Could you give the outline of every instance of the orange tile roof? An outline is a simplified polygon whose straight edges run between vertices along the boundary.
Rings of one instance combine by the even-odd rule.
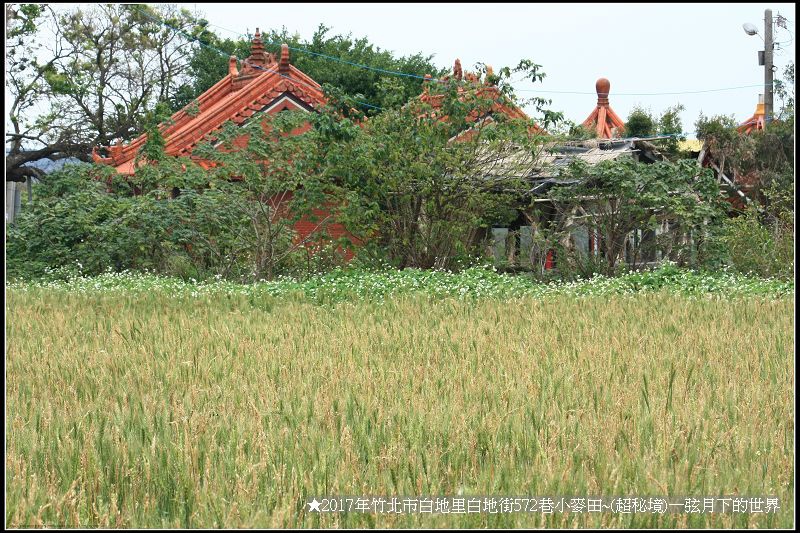
[[[251,49],[251,55],[245,61],[241,73],[237,68],[237,59],[232,55],[229,64],[229,73],[196,99],[198,113],[191,113],[186,107],[172,115],[169,120],[159,126],[166,143],[165,151],[168,155],[177,156],[190,155],[195,146],[229,120],[240,125],[256,113],[269,108],[282,97],[290,95],[300,106],[293,102],[292,107],[316,108],[324,104],[325,100],[321,86],[290,63],[288,45],[282,45],[279,59],[265,51],[257,28]],[[147,135],[143,134],[125,145],[118,144],[107,148],[108,157],[101,157],[94,149],[93,154],[94,161],[115,166],[120,173],[132,175],[134,168],[134,158],[147,141]]]
[[[741,133],[749,134],[755,130],[763,130],[765,125],[765,107],[763,101],[763,95],[760,95],[759,103],[757,105],[754,115],[738,126],[737,130]]]
[[[582,124],[585,127],[594,130],[599,138],[609,139],[620,137],[625,129],[624,123],[613,110],[610,106],[608,97],[610,90],[610,81],[605,78],[599,78],[596,83],[596,90],[598,98],[596,107]]]
[[[445,81],[452,79],[462,82],[457,89],[459,97],[465,97],[468,93],[472,93],[478,98],[491,100],[492,104],[489,113],[499,113],[513,119],[529,119],[528,115],[508,99],[496,86],[489,83],[488,79],[493,73],[491,66],[487,66],[486,76],[482,82],[478,74],[469,72],[464,73],[459,59],[456,58],[452,75],[445,76],[440,80]],[[425,76],[423,93],[419,96],[419,100],[429,105],[434,109],[434,113],[441,108],[445,94],[429,94],[429,84],[433,83],[429,74]],[[470,118],[471,122],[485,118],[477,116],[477,111]],[[544,133],[538,125],[534,125],[535,133]],[[443,120],[447,117],[439,117]]]

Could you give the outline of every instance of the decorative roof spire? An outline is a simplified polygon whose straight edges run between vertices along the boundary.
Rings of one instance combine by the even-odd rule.
[[[608,98],[610,90],[610,81],[605,78],[599,78],[596,83],[596,90],[598,98],[597,105],[600,106],[609,106],[609,100]]]
[[[762,130],[765,126],[765,116],[764,95],[759,93],[759,101],[756,107],[756,110],[754,114],[744,122],[737,127],[737,130],[741,133],[749,134],[754,130]]]
[[[251,45],[251,55],[242,61],[242,68],[239,72],[239,79],[234,81],[235,85],[236,90],[246,83],[246,78],[256,75],[260,75],[264,73],[268,67],[275,63],[275,57],[273,54],[266,52],[261,36],[260,29],[257,27]]]
[[[266,64],[266,53],[259,28],[257,28],[251,46],[251,54],[248,60],[250,63],[262,66]]]
[[[279,65],[279,72],[284,73],[288,73],[290,64],[289,57],[289,49],[287,44],[281,44],[281,53]]]
[[[593,111],[582,124],[585,127],[595,130],[598,138],[602,138],[609,139],[618,137],[624,130],[624,122],[618,117],[609,104],[610,81],[605,78],[601,78],[596,81],[597,105]]]
[[[253,37],[253,46],[250,47],[250,54],[254,57],[264,57],[264,41],[261,40],[261,33],[257,27],[256,29],[256,33]]]
[[[461,81],[463,73],[461,65],[460,59],[456,59],[455,62],[453,72],[454,77],[459,81]]]

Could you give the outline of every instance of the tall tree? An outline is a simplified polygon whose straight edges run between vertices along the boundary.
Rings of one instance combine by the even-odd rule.
[[[665,109],[660,116],[656,117],[650,111],[638,106],[631,111],[625,126],[626,136],[635,137],[669,136],[669,138],[657,140],[653,142],[673,159],[679,156],[679,142],[685,139],[680,113],[685,109],[681,103]]]
[[[494,221],[514,219],[528,189],[525,178],[534,168],[544,140],[531,119],[510,117],[496,111],[498,104],[510,105],[510,98],[488,89],[485,82],[469,76],[462,82],[452,79],[444,83],[430,83],[426,89],[428,99],[413,99],[400,108],[387,110],[363,122],[361,127],[339,128],[327,123],[320,117],[314,130],[323,155],[320,173],[338,186],[340,217],[349,231],[366,244],[359,250],[359,258],[371,253],[402,268],[454,268],[458,259],[483,253],[484,245],[480,230],[490,227]],[[490,73],[489,85],[500,80],[504,83],[514,70],[502,69],[497,79]],[[536,68],[530,62],[518,68],[530,72]]]
[[[6,139],[8,150],[6,157],[7,180],[22,181],[31,176],[41,178],[44,173],[30,164],[44,158],[54,160],[72,158],[89,161],[92,147],[130,138],[141,132],[144,117],[158,102],[170,100],[185,77],[193,46],[181,35],[186,32],[200,34],[205,28],[186,10],[179,10],[173,6],[119,5],[106,4],[58,12],[51,7],[22,4],[6,11],[11,14],[9,22],[8,87],[12,97]]]
[[[648,137],[653,136],[656,132],[656,121],[650,112],[640,107],[634,107],[629,116],[625,126],[625,132],[628,137]]]

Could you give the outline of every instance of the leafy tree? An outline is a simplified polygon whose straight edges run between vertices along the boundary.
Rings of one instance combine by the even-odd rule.
[[[683,133],[683,127],[680,115],[685,109],[683,105],[679,104],[667,108],[657,119],[649,111],[637,106],[631,111],[625,126],[627,135],[631,137],[671,136],[667,139],[660,139],[653,142],[668,156],[674,159],[679,156],[678,146],[680,141],[685,140]]]
[[[32,153],[26,146],[27,141],[37,141],[37,129],[26,116],[35,111],[36,106],[48,97],[48,85],[45,79],[45,73],[49,72],[54,62],[61,58],[64,52],[56,48],[47,62],[41,65],[35,58],[37,51],[42,45],[34,39],[37,29],[45,15],[46,6],[31,4],[6,4],[7,21],[7,49],[6,86],[12,97],[11,105],[8,110],[9,123],[6,128],[7,153],[6,158],[6,180],[22,182],[31,177],[41,177],[42,171],[24,164],[44,157],[61,158],[68,156],[59,153],[59,149],[67,142],[63,135],[49,141],[52,147],[40,147]]]
[[[793,274],[794,192],[794,66],[792,62],[784,72],[785,79],[776,84],[776,94],[781,100],[781,109],[765,129],[752,131],[748,134],[740,133],[733,117],[715,117],[708,119],[701,115],[697,123],[698,138],[704,141],[705,147],[718,165],[718,171],[747,184],[749,199],[754,201],[741,213],[732,212],[733,217],[726,225],[721,241],[727,248],[728,262],[742,272],[752,272],[767,276],[788,276]]]
[[[781,105],[776,117],[779,120],[784,121],[794,117],[794,104],[795,96],[794,92],[795,86],[795,66],[793,60],[785,67],[782,80],[776,80],[775,85],[775,95],[781,100]]]
[[[764,130],[756,130],[749,134],[741,133],[737,130],[737,123],[732,117],[720,116],[705,118],[702,113],[696,124],[699,139],[704,140],[706,148],[715,159],[719,167],[719,172],[731,177],[747,176],[748,183],[753,189],[753,198],[762,203],[769,202],[765,191],[774,186],[791,192],[794,181],[794,117],[790,116],[784,121],[774,121]]]
[[[631,112],[625,125],[625,131],[627,136],[632,137],[652,137],[656,132],[656,121],[649,112],[640,107],[635,107]]]
[[[218,148],[207,143],[197,148],[194,153],[213,162],[214,166],[208,173],[212,190],[224,184],[231,195],[229,208],[238,212],[247,225],[239,237],[248,262],[251,279],[271,279],[287,270],[305,250],[329,239],[328,229],[335,221],[333,209],[325,210],[331,190],[325,174],[320,170],[320,160],[328,147],[313,142],[313,136],[303,132],[309,121],[318,122],[322,118],[299,111],[286,111],[276,115],[260,114],[241,128],[229,122],[214,138]],[[309,220],[314,227],[308,235],[298,235],[295,224],[302,219]]]
[[[6,138],[10,150],[6,157],[7,180],[23,181],[29,177],[43,178],[43,172],[29,164],[43,158],[54,160],[72,158],[88,161],[93,146],[110,144],[117,139],[128,139],[142,132],[144,116],[159,102],[170,100],[185,76],[192,48],[180,34],[184,32],[202,32],[203,28],[188,11],[169,6],[123,5],[100,4],[95,6],[58,11],[46,6],[12,6],[9,24],[12,44],[9,54],[7,86],[12,98]],[[156,22],[155,18],[166,19],[169,26]]]
[[[658,140],[657,144],[665,153],[669,157],[676,158],[679,154],[679,143],[687,138],[683,134],[683,125],[679,114],[685,110],[684,105],[679,104],[667,108],[658,119],[657,130],[658,135],[666,135],[670,136],[668,139]]]
[[[718,161],[721,175],[727,173],[733,175],[729,168],[738,169],[753,158],[753,152],[752,137],[740,134],[737,130],[738,123],[733,116],[715,116],[708,119],[701,113],[695,125],[698,139],[704,142],[706,147]]]
[[[724,212],[718,185],[709,169],[699,170],[693,160],[683,160],[676,163],[658,162],[648,165],[629,158],[605,161],[591,167],[583,161],[575,161],[561,175],[568,184],[555,187],[548,193],[560,216],[561,226],[555,230],[566,237],[575,221],[575,214],[581,213],[584,226],[598,233],[605,265],[604,272],[609,275],[615,274],[622,259],[630,234],[636,230],[654,231],[667,221],[670,229],[666,237],[662,237],[662,252],[668,256],[680,252],[685,262],[692,261],[681,248],[689,247],[693,237],[697,246],[704,246],[702,241],[709,228],[719,223]]]
[[[517,216],[514,206],[520,204],[526,188],[524,178],[532,170],[544,139],[535,134],[531,120],[511,119],[492,111],[496,95],[485,93],[486,86],[472,81],[459,82],[452,78],[446,83],[428,84],[426,91],[431,100],[441,99],[436,109],[423,100],[415,99],[399,109],[390,109],[363,122],[360,128],[349,125],[348,120],[322,114],[315,122],[315,141],[326,148],[320,171],[336,188],[340,219],[363,244],[359,251],[360,259],[368,254],[388,261],[400,268],[453,268],[459,258],[483,252],[483,243],[477,230],[505,218]],[[506,80],[512,70],[501,71],[499,75]],[[511,102],[502,94],[499,99]]]

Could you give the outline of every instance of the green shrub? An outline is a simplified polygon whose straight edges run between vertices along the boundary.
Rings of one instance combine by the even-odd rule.
[[[49,175],[46,182],[35,186],[34,199],[7,229],[7,271],[10,278],[58,277],[72,273],[95,275],[108,271],[146,270],[184,278],[205,278],[221,275],[228,277],[244,276],[250,258],[244,230],[248,222],[241,214],[241,205],[229,191],[209,191],[203,194],[188,188],[172,200],[163,188],[133,196],[122,191],[108,192],[107,184],[95,179],[102,168],[89,165],[77,165]]]
[[[728,250],[731,266],[740,273],[753,274],[765,277],[792,278],[794,271],[793,212],[784,211],[767,223],[763,223],[757,208],[749,207],[744,214],[728,221],[725,234],[723,238]]]

